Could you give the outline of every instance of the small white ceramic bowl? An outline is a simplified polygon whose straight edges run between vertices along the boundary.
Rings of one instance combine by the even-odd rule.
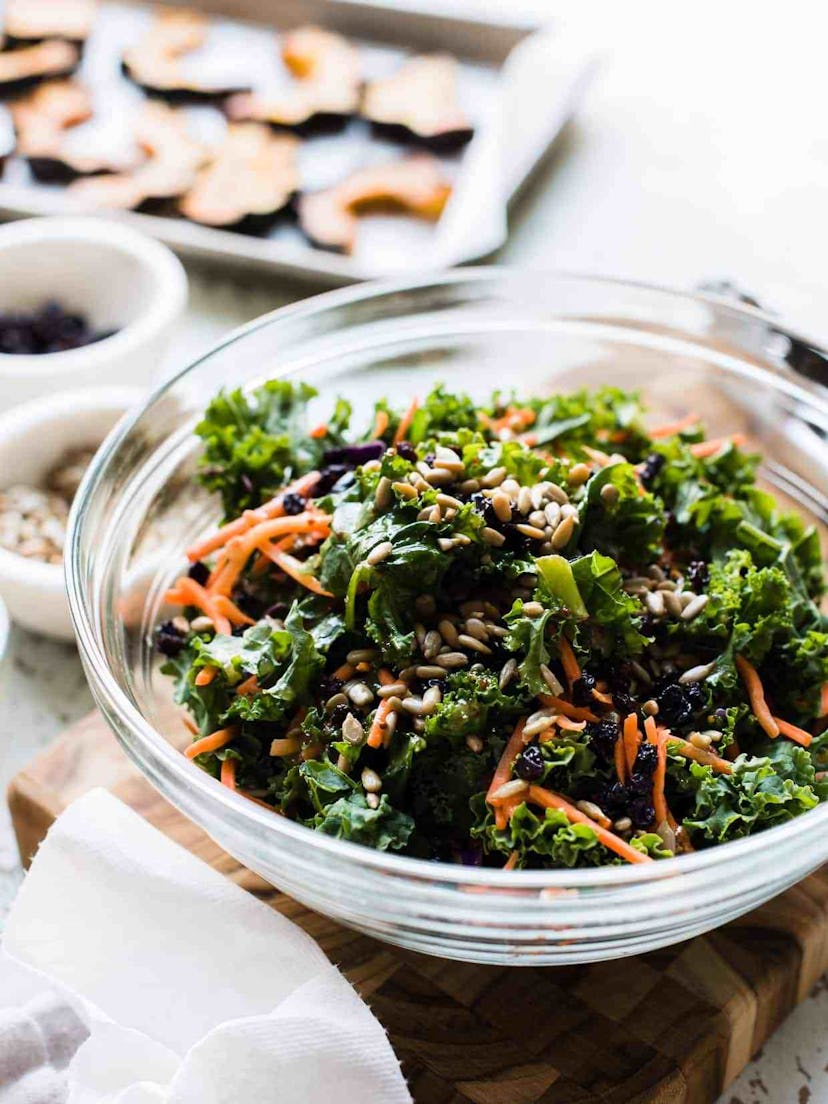
[[[79,218],[34,218],[0,226],[0,312],[34,309],[53,299],[69,310],[84,313],[94,331],[116,331],[108,338],[75,350],[37,356],[0,354],[0,411],[23,401],[60,390],[97,384],[136,384],[146,387],[157,372],[173,326],[187,304],[187,280],[182,264],[166,246],[111,219]]]
[[[74,448],[99,445],[124,413],[144,395],[140,388],[113,387],[64,392],[32,401],[0,415],[0,487],[23,484],[37,487],[66,452]],[[0,547],[0,594],[13,621],[34,632],[57,639],[72,640],[73,636],[64,584],[63,566],[28,559]]]

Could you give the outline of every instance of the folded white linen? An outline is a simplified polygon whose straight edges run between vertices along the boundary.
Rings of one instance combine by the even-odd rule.
[[[25,1079],[41,1071],[40,1095],[0,1096],[0,1104],[49,1104],[67,1099],[72,1104],[241,1104],[247,1102],[364,1104],[365,1100],[407,1104],[411,1099],[384,1030],[346,980],[301,929],[179,847],[106,792],[98,789],[75,802],[58,818],[38,852],[10,913],[3,944],[7,962],[0,964],[0,1006],[15,1003],[4,996],[5,978],[14,972],[22,1001],[39,991],[50,993],[49,1003],[7,1010],[10,1031],[23,1031],[27,1066],[8,1085],[25,1094]],[[2,1056],[4,1021],[0,1020],[0,1052]],[[76,1051],[63,1074],[69,1050]],[[12,1026],[25,1013],[24,1026]]]

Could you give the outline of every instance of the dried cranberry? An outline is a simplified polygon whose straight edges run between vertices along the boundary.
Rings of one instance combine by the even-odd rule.
[[[572,687],[572,699],[575,704],[581,706],[588,706],[593,702],[592,693],[597,680],[595,672],[586,667],[582,671],[581,677],[575,680]]]
[[[616,721],[610,718],[606,718],[600,721],[588,723],[585,730],[588,738],[590,747],[598,756],[607,761],[612,761],[619,730]]]
[[[407,441],[402,441],[396,444],[396,450],[399,456],[411,463],[416,463],[418,458],[416,450],[412,444]]]
[[[352,470],[348,465],[342,464],[332,464],[322,468],[316,490],[317,495],[325,494],[342,481],[344,490],[344,481],[346,476],[350,476],[349,482],[353,482],[354,478]]]
[[[666,459],[662,454],[653,453],[648,455],[640,469],[639,476],[642,483],[647,487],[658,475],[664,466]]]
[[[683,688],[676,683],[671,683],[663,688],[656,699],[659,706],[659,720],[668,725],[682,725],[689,720],[693,711],[691,704],[688,700]]]
[[[657,765],[658,757],[657,749],[654,745],[647,743],[642,743],[639,747],[633,769],[633,773],[641,774],[651,778]]]
[[[645,797],[640,797],[630,802],[627,813],[636,829],[643,829],[652,825],[655,818],[655,812],[650,799]]]
[[[349,708],[347,704],[343,703],[334,707],[334,708],[331,714],[331,722],[335,727],[340,727],[349,713]]]
[[[302,495],[295,492],[289,492],[282,496],[282,507],[286,515],[297,515],[304,511],[307,504],[307,499]]]
[[[613,819],[617,819],[626,814],[629,798],[626,788],[621,783],[615,782],[606,787],[600,804],[604,812]]]
[[[205,585],[209,577],[210,572],[206,565],[201,561],[197,561],[191,565],[187,572],[188,576],[196,581],[200,585]]]
[[[498,520],[494,512],[490,499],[478,492],[473,494],[470,500],[475,512],[482,516],[487,525],[494,528],[497,524]]]
[[[171,621],[166,621],[159,626],[156,636],[156,645],[159,652],[169,657],[174,657],[181,651],[184,645],[185,635],[180,630],[175,627]]]
[[[515,773],[519,778],[529,782],[537,781],[543,775],[545,762],[539,747],[532,745],[525,749],[515,762]]]
[[[688,566],[685,573],[685,577],[688,583],[697,594],[703,592],[707,587],[709,580],[709,570],[708,565],[703,561],[697,560],[691,562]]]

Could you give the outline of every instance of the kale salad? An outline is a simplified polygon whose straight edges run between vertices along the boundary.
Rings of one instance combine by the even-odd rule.
[[[195,764],[250,800],[327,835],[416,857],[466,864],[529,869],[651,862],[726,842],[787,821],[828,799],[828,619],[819,610],[825,580],[818,534],[756,485],[757,460],[739,436],[709,440],[695,418],[649,428],[638,396],[612,388],[526,399],[497,393],[482,405],[439,386],[405,408],[380,400],[364,426],[342,398],[325,424],[310,425],[306,409],[316,393],[306,385],[274,380],[249,393],[224,391],[212,401],[196,430],[203,442],[199,481],[221,498],[226,523],[185,550],[189,566],[165,597],[179,612],[158,627],[156,642],[194,740],[184,752]]]

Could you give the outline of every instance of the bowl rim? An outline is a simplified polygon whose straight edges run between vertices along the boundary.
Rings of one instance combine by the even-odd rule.
[[[220,808],[225,823],[235,832],[283,835],[315,850],[378,874],[410,879],[423,886],[450,882],[453,888],[484,886],[493,891],[559,888],[641,887],[676,875],[707,870],[767,851],[772,844],[778,848],[828,822],[828,801],[787,822],[752,835],[666,861],[588,868],[506,871],[499,868],[475,867],[414,858],[331,837],[261,807],[228,788],[193,764],[144,718],[111,675],[88,613],[80,570],[80,541],[88,501],[102,478],[109,459],[145,412],[187,373],[247,335],[278,322],[305,318],[366,300],[458,284],[495,282],[512,277],[548,278],[595,285],[639,290],[689,304],[709,303],[737,318],[757,319],[785,336],[806,341],[827,357],[822,345],[762,310],[718,294],[689,291],[641,281],[560,270],[491,265],[473,266],[382,279],[331,290],[272,310],[229,332],[227,336],[160,383],[109,435],[88,468],[75,499],[69,519],[65,568],[71,618],[93,691],[108,721],[113,713],[145,744],[149,746],[164,766],[210,807]],[[766,377],[768,383],[815,406],[828,420],[828,391],[753,364],[753,370]],[[97,677],[97,671],[106,671],[107,679]]]
[[[87,371],[98,369],[120,357],[126,357],[155,337],[174,321],[186,304],[188,292],[187,277],[182,263],[169,248],[158,241],[113,219],[97,217],[67,217],[58,216],[23,219],[0,226],[0,269],[6,249],[29,243],[34,247],[48,248],[51,243],[72,240],[114,249],[138,262],[151,277],[152,290],[148,303],[138,316],[108,337],[79,348],[44,354],[0,354],[0,377],[15,378],[70,373],[78,368]]]

